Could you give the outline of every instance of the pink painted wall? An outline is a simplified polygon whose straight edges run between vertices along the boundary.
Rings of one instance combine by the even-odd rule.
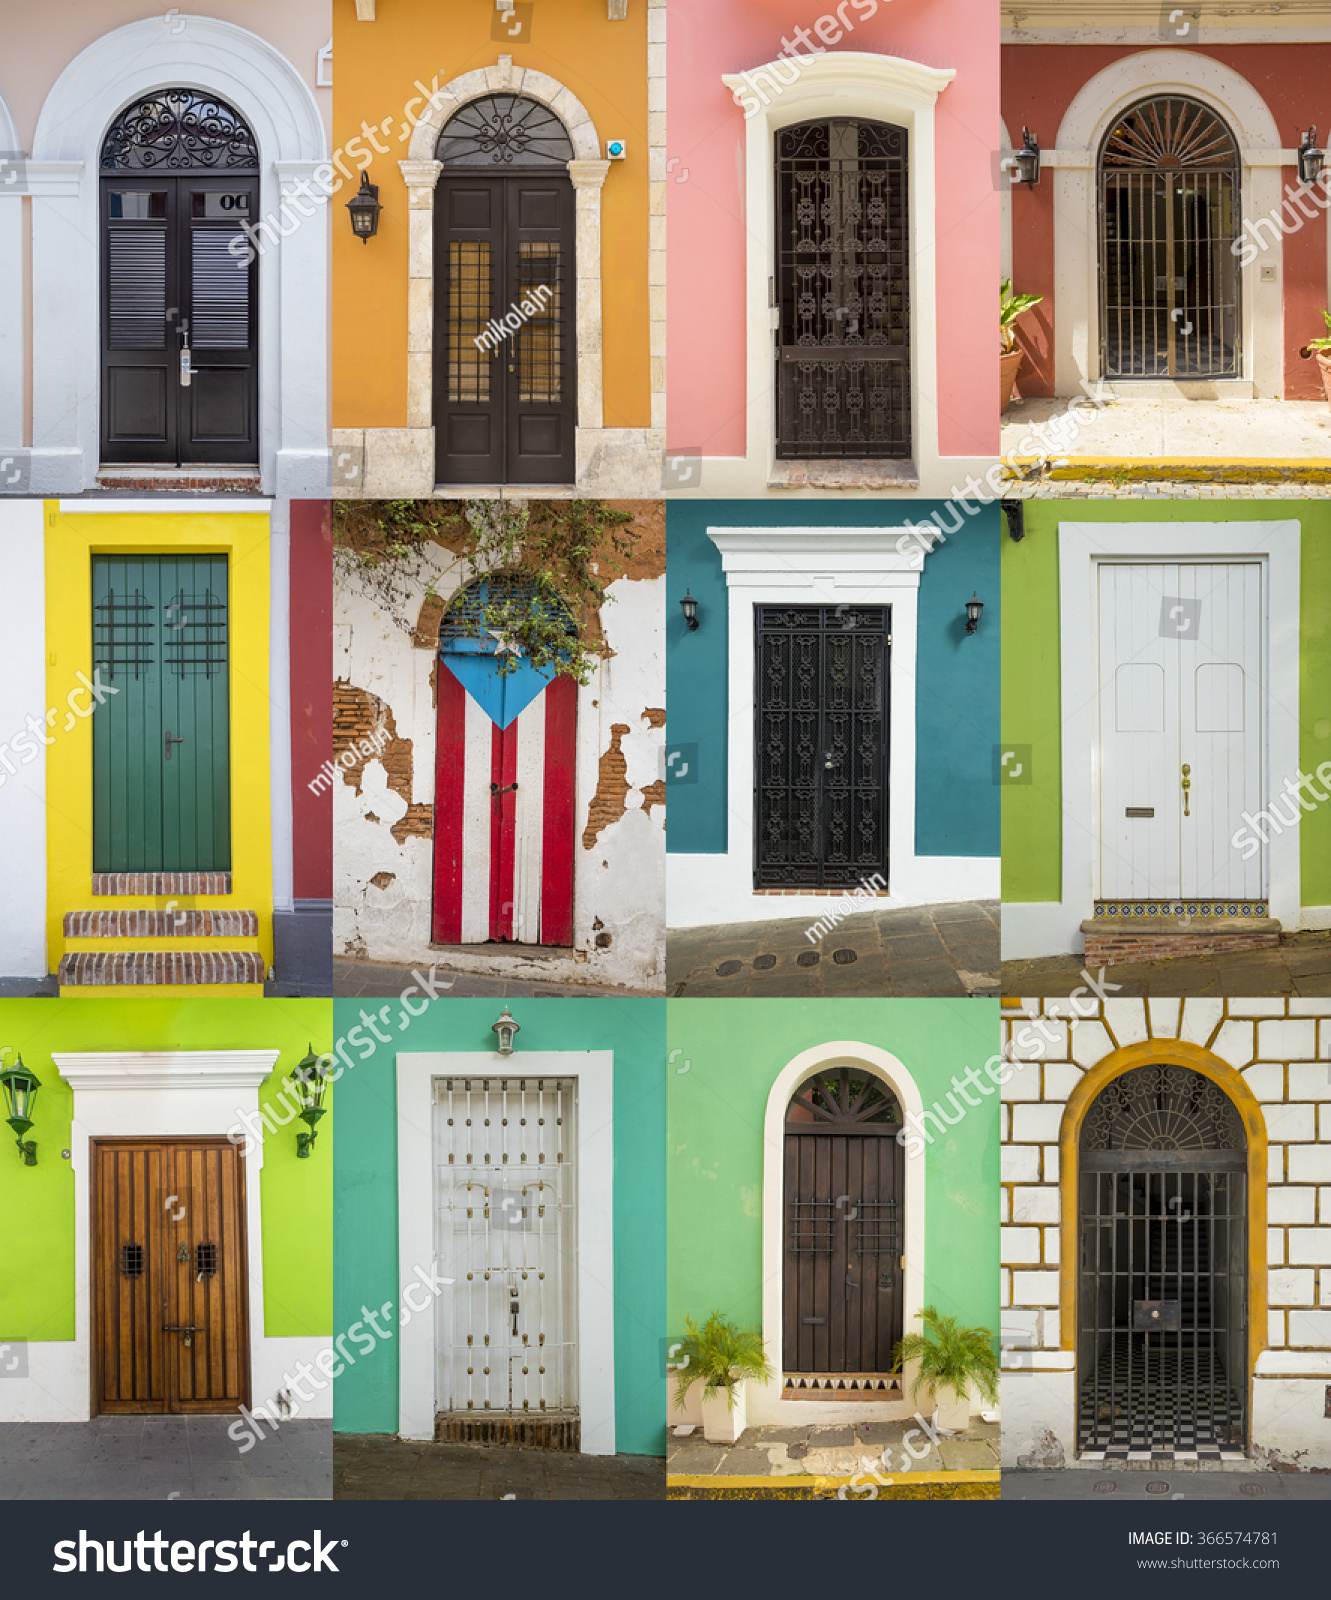
[[[700,448],[706,455],[743,456],[745,449],[745,337],[744,116],[720,77],[774,60],[797,25],[811,30],[822,17],[838,18],[836,0],[670,0],[668,38],[668,436],[671,449]],[[854,26],[832,49],[866,51],[956,70],[957,77],[938,97],[936,115],[936,194],[939,442],[942,455],[995,454],[999,443],[996,406],[999,195],[993,176],[999,124],[999,8],[994,0],[881,0],[875,14],[844,0],[839,9]]]

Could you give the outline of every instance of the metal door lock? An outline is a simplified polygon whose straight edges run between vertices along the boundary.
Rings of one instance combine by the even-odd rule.
[[[178,743],[185,741],[185,736],[173,736],[167,728],[164,735],[164,759],[169,762],[172,758],[172,745]]]

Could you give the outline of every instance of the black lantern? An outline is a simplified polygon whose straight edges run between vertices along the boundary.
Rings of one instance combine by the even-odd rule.
[[[1040,151],[1037,141],[1028,128],[1023,127],[1022,133],[1023,141],[1022,148],[1014,153],[1014,161],[1017,171],[1016,182],[1021,185],[1032,186],[1038,185],[1040,170]]]
[[[1311,184],[1317,180],[1323,168],[1325,152],[1316,146],[1317,134],[1317,127],[1313,125],[1302,135],[1298,153],[1298,171],[1300,184]]]
[[[301,1108],[299,1115],[310,1131],[297,1134],[297,1154],[299,1159],[306,1159],[311,1155],[313,1145],[317,1137],[316,1127],[324,1114],[323,1100],[325,1095],[330,1067],[330,1059],[316,1057],[311,1046],[306,1055],[291,1072],[290,1080]]]
[[[346,203],[350,212],[354,234],[364,242],[377,233],[379,215],[382,208],[378,199],[378,186],[369,182],[366,173],[362,170],[360,187],[356,195]]]
[[[498,1035],[497,1052],[501,1057],[513,1054],[515,1033],[520,1031],[520,1025],[514,1020],[506,1005],[501,1015],[491,1028]]]
[[[23,1136],[32,1126],[32,1112],[40,1082],[35,1073],[23,1066],[20,1054],[16,1053],[15,1064],[0,1073],[0,1084],[3,1088],[8,1115],[7,1122],[16,1135],[16,1142],[24,1164],[36,1166],[36,1141],[25,1141]]]
[[[966,630],[967,635],[974,635],[978,628],[984,603],[979,600],[974,591],[972,600],[966,603],[965,608],[967,617]]]
[[[686,626],[689,631],[697,631],[699,624],[697,613],[697,602],[692,596],[690,591],[686,588],[686,595],[679,601]]]

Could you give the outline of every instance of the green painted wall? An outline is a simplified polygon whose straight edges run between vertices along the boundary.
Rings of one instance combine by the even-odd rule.
[[[665,1222],[665,1006],[663,1001],[568,998],[512,1002],[520,1027],[515,1064],[525,1050],[613,1050],[615,1111],[614,1232],[616,1439],[621,1454],[665,1455],[664,1280]],[[398,1301],[395,1059],[397,1050],[475,1051],[493,1048],[498,1000],[457,998],[435,1002],[416,1019],[397,1002],[336,1001],[335,1030],[347,1068],[338,1083],[343,1133],[336,1146],[335,1320],[339,1330],[349,1329],[365,1312]],[[398,1425],[397,1347],[388,1339],[334,1380],[335,1428],[346,1433],[395,1432]],[[390,1042],[377,1043],[365,1021],[371,1014]]]
[[[677,1336],[686,1314],[698,1320],[719,1309],[742,1326],[761,1323],[762,1255],[763,1125],[770,1088],[783,1068],[801,1052],[834,1039],[872,1044],[895,1055],[913,1076],[926,1109],[939,1100],[951,1118],[952,1078],[973,1067],[980,1071],[999,1045],[998,1002],[979,1000],[722,1000],[672,1001],[669,1008],[668,1127],[668,1329]],[[925,1304],[999,1332],[999,1115],[996,1089],[918,1157],[926,1162]]]
[[[1302,501],[1184,500],[1148,501],[1026,501],[1023,542],[1003,541],[1002,588],[1005,627],[1002,654],[1002,736],[1005,748],[1028,746],[1030,782],[1002,784],[1002,861],[1004,901],[1049,902],[1061,899],[1062,824],[1057,532],[1060,521],[1166,523],[1295,520],[1301,523],[1300,764],[1306,774],[1331,757],[1331,504]],[[1324,806],[1300,823],[1302,903],[1307,906],[1331,905],[1331,806]]]
[[[275,1121],[285,1114],[276,1099],[280,1083],[313,1044],[316,1053],[329,1044],[331,1001],[259,999],[138,1000],[116,999],[0,1000],[0,1046],[18,1050],[41,1080],[30,1138],[37,1140],[38,1166],[25,1167],[9,1142],[10,1130],[0,1126],[0,1210],[6,1231],[0,1285],[0,1339],[53,1340],[74,1338],[74,1210],[76,1181],[85,1181],[60,1154],[70,1143],[73,1093],[58,1076],[52,1053],[111,1050],[280,1049],[276,1069],[260,1090],[260,1105],[276,1106]],[[274,1337],[328,1333],[332,1326],[332,1137],[324,1131],[311,1159],[298,1161],[294,1128],[283,1128],[267,1137],[260,1183],[265,1297],[265,1334]],[[321,1131],[335,1125],[334,1093],[329,1091]]]

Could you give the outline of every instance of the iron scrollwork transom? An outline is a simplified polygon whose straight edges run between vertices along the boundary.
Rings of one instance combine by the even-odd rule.
[[[1086,1116],[1081,1133],[1081,1148],[1085,1151],[1246,1151],[1246,1134],[1239,1113],[1225,1091],[1201,1073],[1180,1066],[1154,1065],[1134,1069],[1114,1079],[1100,1092]]]
[[[575,154],[569,135],[559,118],[539,102],[513,94],[495,94],[471,101],[451,117],[439,135],[435,157],[447,166],[526,167],[566,167]]]
[[[816,1133],[845,1132],[850,1129],[893,1135],[902,1122],[900,1107],[890,1088],[872,1074],[845,1067],[840,1067],[815,1074],[805,1081],[792,1097],[787,1112],[786,1130],[791,1133]]]
[[[233,174],[258,172],[260,163],[256,137],[237,111],[221,99],[187,88],[171,88],[138,98],[122,111],[105,135],[100,162],[101,171],[220,171]]]

